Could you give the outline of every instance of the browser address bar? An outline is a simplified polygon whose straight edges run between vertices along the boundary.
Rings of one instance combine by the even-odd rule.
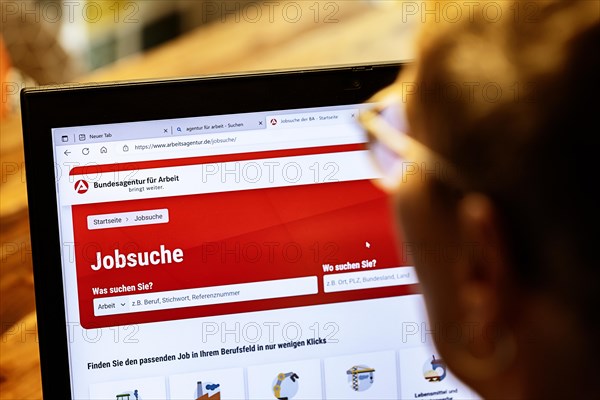
[[[228,136],[224,138],[217,138],[213,137],[207,138],[199,138],[195,139],[191,138],[173,138],[156,140],[156,139],[135,143],[129,144],[121,150],[125,153],[132,150],[135,152],[149,152],[158,150],[159,151],[171,149],[175,150],[179,148],[183,149],[193,147],[204,147],[208,145],[212,145],[224,143],[235,143],[237,140],[237,135],[232,136]]]

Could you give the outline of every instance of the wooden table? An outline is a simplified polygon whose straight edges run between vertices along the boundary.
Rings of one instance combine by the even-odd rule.
[[[241,18],[236,22],[234,16],[229,15],[226,22],[216,22],[197,29],[151,52],[122,61],[82,78],[80,82],[91,82],[183,76],[229,72],[375,62],[408,59],[413,56],[413,40],[417,22],[405,19],[400,4],[388,0],[384,6],[373,6],[357,0],[332,2],[316,2],[321,11],[316,15],[313,1],[298,1],[294,3],[301,8],[303,17],[295,22],[274,11],[271,18],[265,13],[257,22]],[[0,240],[0,327],[2,335],[0,342],[0,399],[41,399],[41,390],[31,262],[20,117],[16,113],[0,123],[0,163],[2,167],[0,186],[0,215],[1,219]]]

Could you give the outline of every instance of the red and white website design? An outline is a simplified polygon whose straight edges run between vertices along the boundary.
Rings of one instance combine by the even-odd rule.
[[[450,374],[435,350],[410,255],[411,250],[396,233],[388,197],[371,183],[377,176],[370,163],[363,133],[355,123],[358,107],[328,108],[87,127],[55,129],[65,299],[73,397],[79,399],[379,399],[418,398],[427,399],[474,398],[473,394]],[[115,140],[120,131],[139,132],[127,140]]]

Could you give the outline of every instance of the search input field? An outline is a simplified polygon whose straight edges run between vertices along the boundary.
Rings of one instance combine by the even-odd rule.
[[[331,293],[345,291],[407,285],[419,283],[418,282],[414,267],[404,266],[405,267],[388,268],[384,269],[342,273],[324,275],[323,279],[324,289],[324,293]]]
[[[179,308],[248,301],[289,297],[314,294],[318,294],[318,281],[316,276],[304,277],[247,283],[235,284],[189,289],[108,297],[94,298],[93,303],[95,316],[101,316],[123,314],[138,312],[163,310]]]

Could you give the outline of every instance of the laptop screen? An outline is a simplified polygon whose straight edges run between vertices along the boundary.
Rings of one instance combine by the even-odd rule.
[[[72,393],[76,399],[319,399],[470,398],[474,395],[449,374],[431,343],[432,336],[410,258],[415,249],[396,236],[389,201],[371,182],[377,177],[365,148],[366,136],[356,122],[361,105],[258,112],[53,129],[67,329]]]

